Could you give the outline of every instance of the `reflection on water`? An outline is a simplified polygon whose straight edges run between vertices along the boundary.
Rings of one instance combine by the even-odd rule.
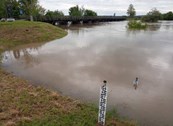
[[[7,63],[9,61],[11,61],[15,59],[16,60],[20,60],[21,63],[23,63],[21,64],[25,66],[25,68],[27,67],[29,68],[39,64],[39,59],[34,56],[33,53],[37,53],[38,55],[38,50],[41,45],[39,44],[28,44],[30,45],[20,46],[18,48],[12,49],[14,50],[4,52],[3,55],[2,62],[6,62]]]
[[[160,29],[162,22],[157,22],[159,23],[153,23],[147,24],[150,26],[146,29],[149,31],[158,31]]]
[[[173,29],[173,25],[172,21],[163,21],[165,22],[161,25],[164,26],[166,30],[170,30]]]
[[[59,91],[66,95],[88,102],[98,103],[99,91],[100,86],[103,80],[107,80],[109,89],[108,104],[109,108],[116,106],[121,115],[128,116],[138,121],[145,126],[163,126],[168,125],[172,126],[173,122],[172,118],[173,116],[173,98],[172,100],[173,92],[172,78],[173,70],[173,28],[167,28],[167,25],[173,26],[173,22],[161,22],[150,26],[150,28],[145,31],[130,31],[125,28],[127,22],[115,22],[89,27],[70,27],[68,30],[68,35],[62,39],[53,41],[43,45],[37,49],[25,48],[24,47],[11,51],[4,52],[3,64],[2,65],[5,69],[29,80],[36,82],[35,84],[39,84]],[[133,80],[137,77],[139,77],[139,84],[136,91],[133,86]]]

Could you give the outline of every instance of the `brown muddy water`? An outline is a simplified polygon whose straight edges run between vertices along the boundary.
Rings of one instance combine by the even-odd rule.
[[[138,31],[130,31],[126,29],[127,21],[122,22],[116,22],[103,24],[92,26],[82,26],[84,27],[74,26],[67,29],[68,35],[61,39],[52,41],[42,45],[30,45],[16,48],[10,51],[7,51],[3,53],[2,67],[8,71],[13,73],[16,75],[31,81],[35,84],[47,87],[58,91],[65,95],[87,102],[90,102],[98,104],[99,98],[99,89],[103,80],[107,80],[109,89],[108,100],[108,109],[116,107],[119,113],[122,115],[138,121],[143,126],[173,126],[173,22],[166,21],[153,24],[145,31],[142,30]],[[136,91],[132,83],[136,77],[139,77],[139,85]]]

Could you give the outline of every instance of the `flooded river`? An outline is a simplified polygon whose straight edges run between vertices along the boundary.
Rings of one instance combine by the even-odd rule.
[[[122,115],[138,121],[143,126],[173,126],[173,22],[166,21],[153,24],[145,31],[130,31],[126,29],[127,21],[122,22],[117,22],[86,26],[73,26],[67,29],[68,35],[61,39],[52,41],[42,45],[29,45],[16,48],[10,51],[7,51],[3,53],[2,67],[8,71],[16,75],[31,81],[36,85],[40,85],[60,92],[65,95],[87,102],[90,102],[98,104],[99,99],[99,90],[103,80],[107,80],[109,89],[108,100],[108,109],[111,108],[116,107],[119,113]],[[133,86],[133,81],[137,76],[139,79],[139,84],[136,91]]]

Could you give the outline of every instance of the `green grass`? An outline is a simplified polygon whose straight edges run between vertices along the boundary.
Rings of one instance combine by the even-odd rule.
[[[91,106],[82,104],[81,104],[77,106],[77,109],[72,111],[67,114],[62,113],[56,114],[54,113],[58,113],[58,109],[57,111],[56,108],[52,108],[48,114],[44,117],[41,119],[36,119],[31,122],[19,122],[18,124],[21,126],[44,126],[42,125],[49,126],[61,125],[64,126],[95,126],[97,123],[97,111],[96,107]]]
[[[47,115],[40,119],[36,119],[32,121],[21,121],[17,124],[20,126],[57,126],[96,126],[97,124],[97,117],[98,111],[97,107],[92,105],[88,105],[80,104],[80,108],[78,105],[78,109],[67,114],[60,113],[58,114],[54,114],[59,110],[53,109],[55,110],[49,110],[53,113]],[[136,122],[127,120],[127,119],[120,118],[116,111],[112,110],[107,112],[106,125],[107,126],[115,126],[113,125],[120,126],[136,126]]]
[[[4,126],[8,124],[14,124],[17,126],[58,126],[86,126],[96,126],[97,122],[98,107],[94,105],[86,104],[82,103],[79,101],[61,95],[56,92],[51,91],[41,87],[35,87],[31,85],[26,81],[18,78],[10,74],[0,70],[0,92],[1,90],[0,97],[0,121],[2,124]],[[107,117],[106,121],[107,126],[111,126],[116,124],[116,126],[134,126],[137,124],[133,121],[129,121],[120,117],[115,110],[107,111]]]
[[[56,39],[64,37],[66,34],[67,36],[67,32],[60,28],[59,28],[47,23],[38,22],[20,21],[17,21],[13,22],[0,22],[0,52],[1,52],[6,49],[8,49],[14,47],[18,45],[24,44],[35,43],[41,43],[50,41]]]

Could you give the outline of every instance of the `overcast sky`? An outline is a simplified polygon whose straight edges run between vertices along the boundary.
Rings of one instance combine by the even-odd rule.
[[[81,6],[85,6],[83,7],[89,9],[96,11],[98,15],[113,15],[115,12],[116,14],[117,15],[126,15],[127,9],[129,5],[129,4],[133,4],[136,10],[137,15],[140,15],[145,14],[153,8],[157,8],[159,10],[163,13],[170,11],[173,11],[173,0],[39,0],[40,5],[41,5],[48,10],[57,10],[57,9],[62,11],[66,14],[64,15],[68,15],[68,11],[70,7],[77,5]]]

